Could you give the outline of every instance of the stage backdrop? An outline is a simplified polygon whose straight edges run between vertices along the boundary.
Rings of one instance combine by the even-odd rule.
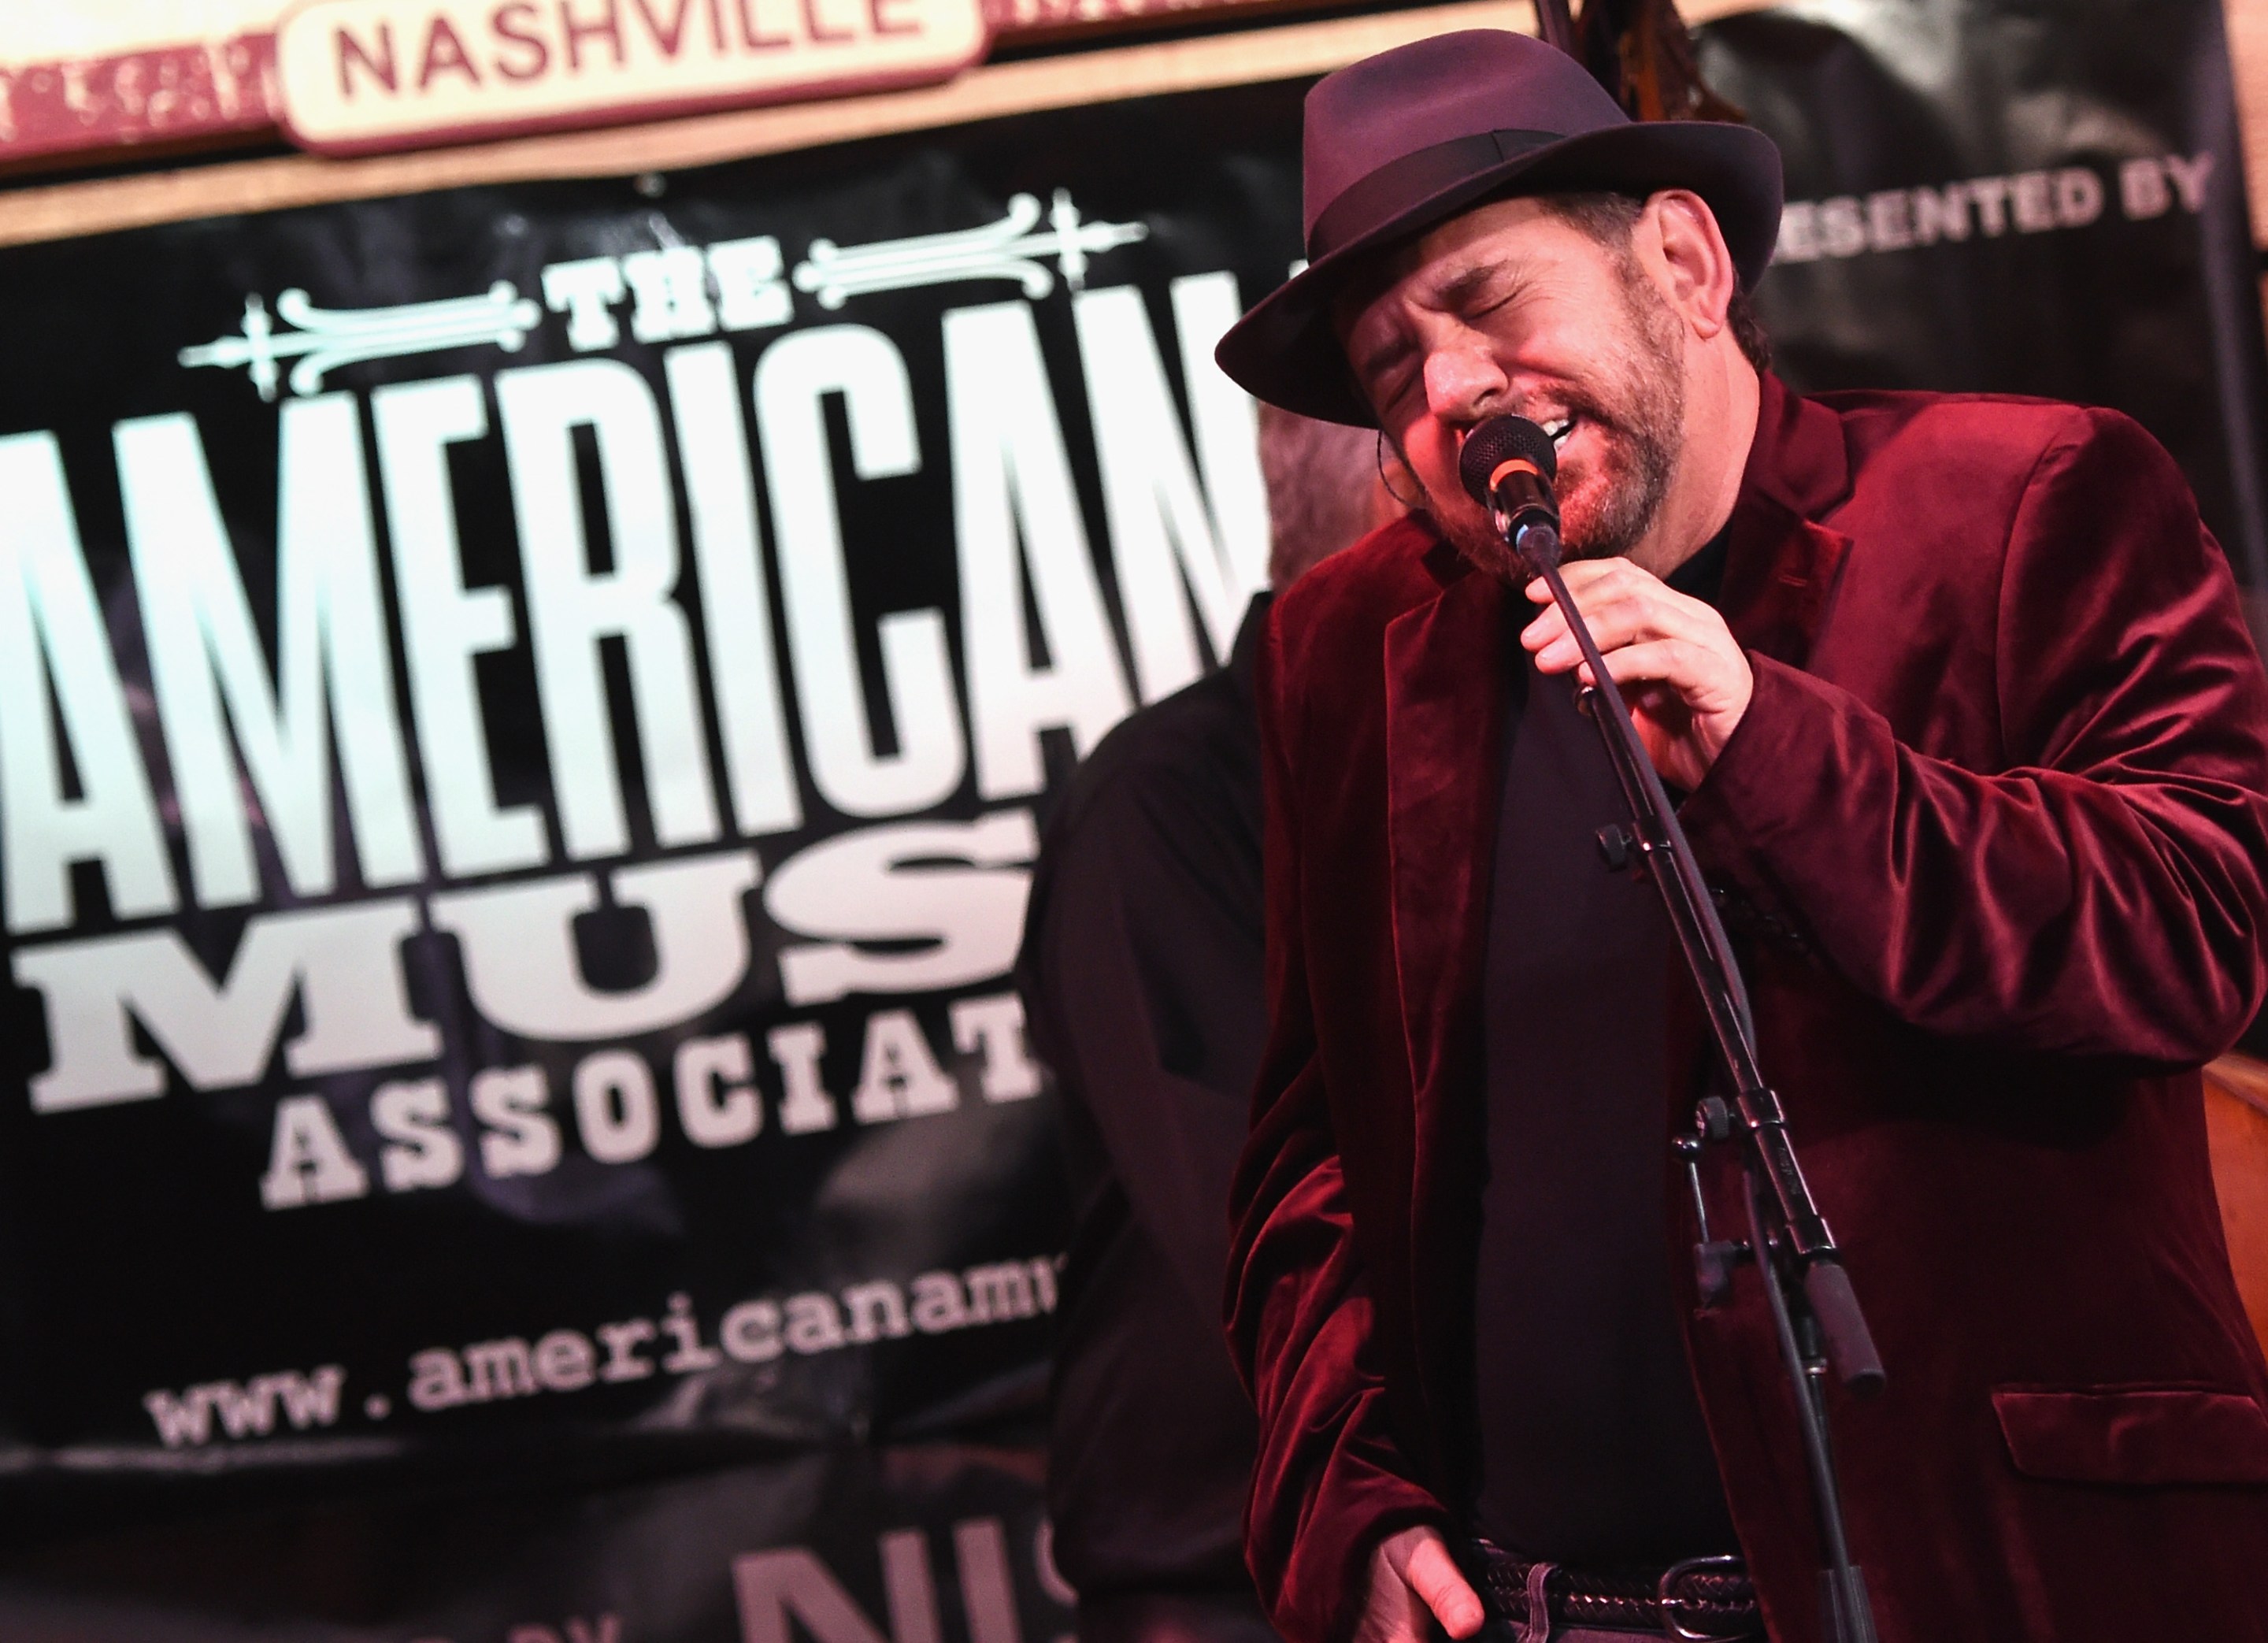
[[[0,255],[0,907],[11,985],[0,1150],[0,1635],[53,1639],[719,1643],[1047,1643],[1068,1620],[1040,1531],[1033,1432],[1064,1220],[1044,1087],[1004,979],[1049,795],[1108,725],[1221,655],[1266,558],[1250,407],[1209,365],[1213,339],[1297,254],[1297,85],[1122,103],[658,178],[482,189],[202,222]],[[2241,565],[2259,569],[2260,340],[2217,11],[2201,4],[2025,7],[1846,2],[1734,20],[1707,33],[1709,70],[1789,151],[1794,210],[1761,301],[1792,378],[2057,392],[2132,409],[2176,451]]]
[[[1282,87],[1184,107],[1121,108],[663,180],[463,192],[211,222],[11,254],[0,266],[10,368],[1,387],[0,897],[12,985],[0,1146],[8,1349],[0,1499],[21,1511],[64,1492],[444,1461],[487,1474],[603,1449],[724,1455],[932,1434],[1031,1404],[1064,1230],[1042,1088],[1007,981],[1047,793],[1112,724],[1225,656],[1268,556],[1251,405],[1211,364],[1216,338],[1289,264],[1295,187],[1282,143],[1297,93]]]

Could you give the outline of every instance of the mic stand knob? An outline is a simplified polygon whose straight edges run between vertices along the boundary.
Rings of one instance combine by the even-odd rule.
[[[1736,1239],[1718,1240],[1712,1237],[1707,1207],[1698,1173],[1698,1160],[1705,1139],[1722,1140],[1730,1131],[1730,1113],[1719,1097],[1711,1096],[1701,1106],[1695,1133],[1677,1136],[1672,1146],[1684,1165],[1696,1211],[1698,1239],[1693,1251],[1699,1308],[1712,1311],[1730,1297],[1734,1270],[1752,1254],[1749,1243]],[[1715,1114],[1709,1111],[1711,1102],[1719,1109]]]

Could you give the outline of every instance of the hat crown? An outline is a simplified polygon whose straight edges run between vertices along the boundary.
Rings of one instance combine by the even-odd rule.
[[[1574,57],[1537,39],[1500,30],[1467,30],[1430,37],[1369,57],[1329,75],[1311,88],[1305,100],[1303,138],[1303,228],[1311,240],[1317,218],[1351,185],[1395,160],[1440,144],[1498,130],[1518,129],[1566,136],[1631,122],[1621,107]]]

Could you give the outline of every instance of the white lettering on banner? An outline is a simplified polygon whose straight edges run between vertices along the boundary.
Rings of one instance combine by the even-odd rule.
[[[274,1430],[278,1409],[291,1429],[304,1432],[335,1426],[347,1373],[343,1366],[328,1365],[306,1374],[291,1371],[258,1375],[247,1381],[220,1381],[188,1388],[178,1394],[164,1389],[150,1391],[143,1400],[162,1444],[168,1449],[204,1446],[214,1438],[213,1416],[220,1416],[220,1435],[232,1439],[265,1436]]]
[[[594,1617],[568,1616],[561,1623],[561,1630],[544,1623],[515,1624],[504,1634],[504,1643],[622,1643],[622,1625],[619,1615],[608,1611]]]
[[[2088,227],[2101,219],[2109,196],[2102,177],[2087,166],[2070,166],[1820,200],[1788,202],[1783,214],[1775,262],[1804,262],[1963,241]],[[2203,210],[2214,157],[2209,151],[2191,158],[2175,155],[2140,157],[2121,162],[2117,193],[2123,215],[2130,221],[2164,216],[2177,201],[2192,216]]]
[[[1241,306],[1229,274],[1175,278],[1154,308],[1131,288],[1087,288],[1095,257],[1149,232],[1140,224],[1086,223],[1061,194],[1043,227],[1021,195],[1002,224],[848,247],[811,241],[808,288],[823,302],[951,281],[1022,280],[1025,299],[946,311],[922,369],[944,385],[944,420],[925,464],[904,339],[842,323],[781,335],[742,358],[716,336],[792,323],[791,264],[776,236],[631,250],[544,269],[541,305],[504,288],[522,331],[469,329],[451,346],[513,348],[548,305],[577,354],[554,364],[377,386],[364,397],[257,367],[417,356],[411,320],[472,324],[474,301],[328,311],[296,295],[297,342],[248,308],[243,348],[188,350],[183,364],[253,365],[278,405],[271,532],[209,426],[179,412],[129,417],[111,430],[124,549],[98,593],[55,436],[0,438],[0,873],[5,911],[15,982],[41,994],[50,1065],[27,1083],[39,1114],[277,1081],[261,1200],[275,1210],[548,1177],[570,1159],[633,1168],[672,1144],[712,1151],[1031,1099],[1043,1087],[1015,998],[996,986],[1014,957],[1038,836],[1027,807],[1059,744],[1083,755],[1137,702],[1177,687],[1226,650],[1264,565],[1267,534],[1249,402],[1211,364],[1209,349]],[[902,549],[885,525],[900,480],[935,513],[951,486],[957,612],[942,609],[932,562],[916,592],[873,574]],[[786,1308],[770,1327],[784,1352],[893,1327],[886,1300]],[[421,1000],[451,1031],[411,1013],[408,942],[423,928],[453,940],[464,996]],[[250,911],[226,961],[163,924],[184,902]],[[927,1282],[905,1295],[909,1329],[993,1305]],[[1061,288],[1071,356],[1049,359],[1034,302]],[[671,1349],[608,1334],[602,1380]],[[814,1020],[764,1020],[777,1005],[814,1013],[860,994],[878,1001]],[[1017,807],[950,821],[919,813],[970,800]],[[1074,462],[1096,464],[1101,505],[1090,519]],[[633,343],[659,353],[634,363],[589,355]],[[801,834],[784,861],[752,841]],[[650,969],[621,968],[651,935]]]
[[[855,991],[888,993],[951,989],[1005,973],[1013,962],[1029,889],[1029,873],[1021,868],[1038,854],[1037,829],[1028,809],[990,814],[974,822],[911,822],[873,828],[827,841],[792,858],[770,878],[764,896],[766,910],[782,927],[810,936],[837,938],[815,946],[788,947],[778,955],[780,976],[788,1002],[798,1006],[830,1002]],[[914,952],[874,952],[850,945],[854,941],[902,941],[919,936],[933,944]]]
[[[958,1106],[958,1087],[938,1065],[911,1011],[892,1010],[876,1013],[868,1021],[860,1079],[850,1099],[851,1114],[862,1124],[870,1124],[950,1111]]]
[[[563,1152],[558,1124],[546,1114],[549,1093],[542,1068],[529,1066],[487,1069],[474,1075],[468,1086],[468,1105],[484,1128],[479,1143],[482,1170],[491,1179],[544,1175],[558,1165]]]
[[[765,1130],[764,1097],[746,1035],[686,1038],[666,1054],[610,1046],[585,1054],[566,1076],[583,1155],[601,1165],[630,1165],[652,1155],[661,1142],[665,1112],[673,1110],[686,1140],[706,1150],[747,1145]],[[446,1187],[464,1178],[469,1157],[490,1182],[548,1175],[566,1155],[561,1124],[551,1113],[552,1090],[541,1066],[481,1069],[465,1085],[470,1123],[460,1126],[444,1079],[431,1076],[381,1082],[368,1097],[379,1181],[388,1194]],[[957,1111],[967,1095],[996,1103],[1028,1099],[1042,1088],[1041,1072],[1023,1043],[1021,1004],[1012,992],[959,999],[947,1006],[947,1034],[934,1041],[911,1009],[879,1009],[863,1022],[857,1081],[848,1104],[854,1121],[870,1127]],[[263,1201],[269,1209],[295,1209],[369,1194],[369,1172],[324,1098],[311,1094],[286,1096],[276,1104]],[[795,1136],[837,1127],[837,1104],[820,1082],[827,1035],[816,1021],[774,1028],[766,1040],[778,1076],[780,1132]],[[667,1077],[673,1100],[661,1100],[659,1079]]]
[[[502,372],[495,379],[525,571],[530,632],[560,825],[569,855],[578,860],[621,855],[630,847],[599,645],[603,638],[619,639],[623,648],[654,836],[664,848],[711,842],[719,832],[705,753],[704,728],[686,615],[673,600],[679,572],[674,505],[657,407],[644,377],[618,360],[581,360]],[[585,428],[593,435],[614,568],[594,572],[584,526],[572,435]]]
[[[902,1582],[893,1582],[888,1588],[896,1634],[887,1638],[814,1554],[803,1547],[748,1554],[733,1559],[733,1583],[740,1614],[743,1643],[795,1643],[799,1629],[819,1643],[933,1643],[935,1625],[933,1598],[928,1606],[902,1599]],[[922,1577],[924,1595],[928,1581],[925,1556]]]
[[[948,1015],[954,1044],[961,1051],[979,1056],[980,1092],[988,1102],[1001,1103],[1036,1097],[1042,1087],[1040,1069],[1027,1053],[1025,1043],[1025,1014],[1020,996],[1011,993],[958,1000],[949,1007]]]
[[[806,755],[820,793],[846,815],[877,816],[918,811],[940,802],[959,786],[966,763],[943,615],[933,608],[893,611],[877,623],[887,707],[897,751],[883,753],[863,688],[821,398],[837,393],[843,398],[852,470],[862,481],[909,475],[920,467],[910,389],[904,361],[888,338],[865,327],[836,326],[792,334],[770,347],[755,368],[754,390],[779,549],[777,557]]]
[[[2146,219],[2163,215],[2177,202],[2192,215],[2202,211],[2215,157],[2208,151],[2189,158],[2176,155],[2140,158],[2124,162],[2120,168],[2120,189],[2123,209],[2130,218]]]
[[[337,722],[339,763],[364,885],[381,888],[417,880],[424,871],[393,690],[357,410],[350,395],[331,394],[288,402],[279,418],[276,593],[277,677],[273,683],[193,420],[181,414],[120,423],[114,434],[135,582],[197,899],[207,907],[243,904],[259,896],[250,825],[223,711],[292,895],[321,897],[335,888],[329,728]]]
[[[1247,598],[1267,588],[1271,537],[1263,477],[1258,459],[1256,402],[1223,372],[1213,357],[1218,342],[1245,312],[1233,274],[1223,271],[1176,277],[1168,287],[1184,384],[1189,402],[1199,467],[1223,563]],[[1229,645],[1216,647],[1224,662]]]
[[[501,587],[466,588],[448,468],[448,446],[486,438],[488,424],[482,389],[475,378],[464,376],[380,388],[372,397],[410,688],[425,777],[424,788],[444,873],[454,878],[543,865],[549,856],[541,814],[532,807],[499,807],[475,670],[475,658],[511,649],[516,627],[509,596]]]
[[[260,1183],[262,1204],[270,1211],[362,1197],[369,1193],[369,1174],[353,1156],[328,1105],[322,1096],[310,1094],[286,1097],[278,1105],[268,1171]]]
[[[803,822],[776,657],[747,438],[732,350],[725,343],[712,343],[672,350],[664,362],[688,504],[709,665],[724,749],[727,788],[737,830],[747,837],[792,830]]]
[[[610,349],[620,343],[621,329],[610,309],[624,298],[627,285],[619,258],[605,256],[550,264],[543,269],[540,280],[548,308],[568,316],[567,338],[571,347],[581,351]]]
[[[573,920],[600,906],[596,880],[583,874],[434,895],[427,904],[431,925],[459,937],[471,1000],[487,1022],[526,1038],[571,1043],[656,1030],[695,1018],[733,995],[747,974],[751,951],[740,897],[757,884],[762,873],[752,852],[734,851],[661,861],[614,870],[606,879],[616,906],[643,910],[649,922],[656,960],[654,976],[640,987],[609,992],[593,988],[583,978],[574,936]]]
[[[674,1342],[674,1350],[659,1364],[663,1373],[673,1374],[697,1373],[715,1367],[722,1361],[722,1354],[700,1342],[698,1321],[693,1316],[691,1299],[682,1293],[669,1296],[667,1311],[658,1322],[663,1333]]]
[[[819,1291],[743,1300],[726,1308],[717,1321],[714,1343],[705,1339],[690,1296],[672,1293],[661,1315],[551,1330],[534,1339],[510,1337],[420,1350],[409,1357],[406,1402],[423,1413],[654,1378],[703,1374],[724,1362],[767,1363],[786,1355],[815,1356],[881,1341],[1030,1322],[1049,1315],[1057,1308],[1057,1256],[1001,1260],[964,1270],[924,1271],[906,1281],[886,1278],[854,1281],[837,1293]],[[208,1442],[210,1421],[197,1422],[191,1394],[152,1393],[145,1402],[154,1420],[178,1433],[178,1445]],[[302,1396],[312,1421],[320,1415],[320,1400]],[[335,1418],[337,1387],[328,1393]]]
[[[646,1379],[654,1374],[653,1361],[638,1354],[636,1347],[656,1337],[653,1325],[642,1319],[598,1325],[595,1334],[607,1348],[607,1356],[599,1372],[600,1380],[610,1384]]]
[[[754,1060],[748,1040],[741,1034],[687,1039],[679,1044],[673,1057],[674,1085],[681,1127],[689,1141],[706,1149],[743,1145],[761,1132],[763,1121],[762,1103],[754,1087]]]
[[[762,236],[697,247],[674,247],[620,257],[597,257],[548,265],[540,276],[547,306],[568,317],[568,342],[579,352],[616,347],[622,330],[611,310],[635,290],[639,302],[631,321],[634,336],[646,342],[703,335],[718,330],[741,331],[782,326],[792,318],[792,299],[777,239]],[[716,288],[713,305],[702,280],[704,271]]]
[[[833,1295],[814,1293],[790,1296],[784,1304],[784,1339],[788,1349],[799,1354],[814,1354],[837,1349],[848,1344],[842,1325],[841,1311]]]
[[[247,294],[239,330],[179,351],[184,367],[244,368],[263,400],[274,400],[282,386],[301,394],[318,392],[327,373],[348,364],[486,345],[517,352],[541,311],[510,281],[496,281],[482,296],[354,310],[318,309],[301,288],[280,291],[272,317],[260,294]],[[793,300],[778,239],[757,236],[696,247],[673,243],[661,249],[550,263],[539,276],[546,308],[567,317],[567,341],[578,352],[614,348],[622,335],[613,309],[636,291],[633,333],[647,342],[777,327],[792,319]],[[816,238],[792,282],[832,312],[854,296],[948,283],[1005,280],[1035,300],[1049,295],[1057,280],[1044,263],[1052,255],[1067,289],[1082,290],[1094,256],[1148,238],[1147,225],[1085,222],[1066,190],[1057,189],[1042,232],[1037,196],[1021,193],[1010,196],[1004,217],[985,226],[843,247]],[[1202,357],[1188,350],[1193,372],[1212,371],[1209,342]],[[293,357],[298,359],[286,379],[277,366]]]
[[[806,1633],[816,1643],[939,1643],[943,1629],[926,1534],[918,1529],[888,1530],[877,1537],[890,1632],[885,1634],[820,1558],[805,1546],[777,1548],[739,1556],[732,1566],[742,1643],[793,1643]],[[957,1521],[952,1534],[963,1616],[970,1643],[1023,1643],[1004,1524],[998,1517],[983,1516]]]
[[[954,1527],[954,1537],[961,1589],[971,1643],[1023,1643],[1003,1527],[998,1519],[987,1517],[961,1521]],[[1047,1270],[1051,1282],[1052,1270],[1035,1265],[1034,1272]]]
[[[129,919],[173,912],[177,902],[155,801],[84,555],[55,440],[40,431],[0,439],[0,862],[9,931],[17,934],[68,927],[80,916],[71,893],[70,869],[78,861],[99,865],[114,915]],[[77,797],[66,793],[64,748],[77,777]]]
[[[877,1538],[887,1603],[892,1625],[892,1643],[940,1643],[941,1620],[929,1557],[927,1536],[918,1529],[901,1529],[885,1532]]]
[[[138,1022],[193,1087],[215,1090],[253,1083],[268,1071],[293,998],[299,1000],[305,1029],[284,1047],[284,1065],[294,1078],[431,1060],[441,1051],[438,1031],[410,1015],[399,947],[418,925],[413,903],[395,898],[334,908],[255,915],[247,921],[224,983],[217,985],[176,931],[168,928],[18,950],[11,963],[18,984],[39,988],[47,997],[52,1065],[29,1082],[33,1109],[48,1112],[148,1098],[164,1092],[164,1070],[136,1048],[130,1022]]]
[[[387,1192],[448,1187],[463,1175],[464,1147],[450,1124],[451,1108],[446,1087],[438,1077],[385,1083],[373,1091],[371,1101],[372,1128],[389,1144],[379,1153],[380,1175]]]
[[[711,335],[718,328],[717,314],[708,295],[706,267],[699,247],[674,245],[629,254],[622,259],[622,274],[636,298],[630,333],[637,342],[651,343]]]
[[[599,1162],[611,1164],[634,1162],[649,1155],[659,1143],[660,1130],[659,1109],[652,1076],[643,1057],[629,1050],[603,1051],[585,1058],[576,1068],[572,1085],[578,1133],[587,1153]]]
[[[885,1281],[875,1281],[855,1286],[843,1292],[843,1306],[849,1318],[848,1340],[854,1344],[866,1344],[880,1338],[902,1338],[912,1332],[901,1286]]]
[[[823,1087],[819,1065],[827,1046],[823,1029],[818,1023],[797,1023],[774,1029],[767,1035],[767,1050],[780,1072],[784,1090],[779,1124],[783,1133],[793,1135],[828,1131],[837,1126],[837,1112],[835,1100]]]
[[[980,793],[988,799],[1027,796],[1043,785],[1038,733],[1047,727],[1068,727],[1082,756],[1130,707],[1102,600],[1030,307],[1016,302],[948,312],[944,320],[946,376],[951,431],[963,636]],[[1023,617],[1027,599],[1039,617],[1037,632],[1027,632]]]
[[[1205,666],[1193,645],[1186,608],[1193,598],[1213,658],[1226,659],[1248,603],[1264,576],[1265,551],[1233,563],[1205,507],[1140,291],[1131,286],[1079,293],[1072,300],[1113,551],[1143,698],[1154,702],[1196,680]]]
[[[785,325],[792,317],[793,301],[784,276],[784,262],[777,238],[762,236],[711,244],[705,248],[709,269],[717,288],[717,316],[723,328],[733,332]]]

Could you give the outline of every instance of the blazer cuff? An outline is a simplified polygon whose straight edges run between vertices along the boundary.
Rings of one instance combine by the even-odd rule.
[[[1697,861],[1712,888],[1745,901],[1767,930],[1783,931],[1800,940],[1808,932],[1800,913],[1783,895],[1771,864],[1773,851],[1822,824],[1837,812],[1840,764],[1833,751],[1848,739],[1838,721],[1864,709],[1846,693],[1781,661],[1749,652],[1754,682],[1749,707],[1699,785],[1688,797],[1678,812]]]

